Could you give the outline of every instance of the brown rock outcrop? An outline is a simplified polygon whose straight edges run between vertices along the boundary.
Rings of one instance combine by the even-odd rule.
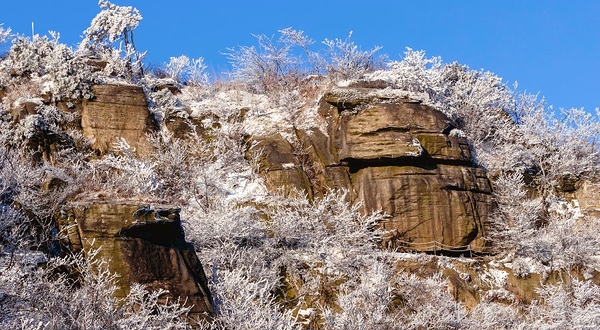
[[[59,226],[67,231],[67,245],[73,250],[100,249],[98,256],[108,261],[109,269],[119,275],[117,296],[124,297],[133,283],[141,283],[151,290],[164,289],[170,292],[164,297],[172,301],[179,297],[188,304],[193,306],[190,316],[204,317],[213,313],[210,294],[204,272],[192,245],[184,241],[184,235],[179,216],[179,209],[168,205],[151,205],[135,201],[115,201],[92,200],[78,203],[72,208],[59,212]]]
[[[310,160],[310,166],[300,166],[307,176],[313,196],[324,192],[326,187],[348,189],[352,200],[361,202],[364,213],[383,209],[390,216],[382,225],[393,233],[385,245],[423,251],[442,250],[463,250],[468,248],[478,251],[486,249],[482,238],[486,229],[486,219],[493,210],[490,183],[485,172],[473,164],[469,144],[453,122],[441,112],[413,100],[381,96],[380,90],[367,88],[338,88],[322,97],[319,113],[327,120],[327,135],[317,131],[298,131],[297,136]],[[287,148],[276,148],[278,156],[269,160],[269,168],[277,168],[285,164],[300,164],[300,160]],[[300,187],[294,174],[287,173],[278,177],[275,186]],[[277,144],[283,144],[285,140],[279,136]],[[267,182],[270,174],[266,171]]]
[[[134,147],[139,155],[149,154],[152,150],[145,135],[156,130],[154,120],[148,109],[145,95],[141,87],[130,85],[108,85],[96,85],[91,88],[95,98],[89,101],[84,101],[81,117],[81,123],[83,135],[91,139],[93,148],[101,153],[111,150],[117,139],[124,138],[130,146]]]

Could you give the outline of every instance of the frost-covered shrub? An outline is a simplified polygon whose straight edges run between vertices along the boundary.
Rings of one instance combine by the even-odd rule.
[[[19,248],[37,248],[48,243],[52,237],[51,232],[52,226],[51,217],[53,201],[55,197],[44,194],[41,187],[45,174],[44,168],[33,164],[28,164],[23,160],[22,155],[0,144],[0,243],[1,249],[0,253],[9,252]]]
[[[512,264],[512,268],[514,275],[518,278],[526,278],[530,276],[531,272],[531,267],[529,263],[526,259],[522,258],[517,258],[513,260]]]
[[[600,256],[600,240],[596,234],[600,229],[600,219],[591,217],[584,217],[578,216],[577,210],[567,209],[558,212],[554,211],[550,211],[548,224],[542,227],[531,240],[527,241],[527,251],[523,251],[523,255],[529,255],[537,259],[541,262],[548,264],[554,269],[584,267],[595,268],[600,267],[598,259]]]
[[[315,201],[314,206],[303,198],[270,198],[259,201],[265,207],[238,206],[233,202],[213,201],[209,207],[192,205],[183,212],[187,236],[195,245],[207,273],[213,275],[214,294],[221,299],[220,304],[248,308],[248,315],[263,313],[266,320],[283,318],[286,314],[274,314],[279,307],[274,302],[274,298],[283,295],[280,291],[284,282],[293,288],[298,296],[297,300],[281,302],[299,307],[322,299],[324,282],[333,283],[337,280],[353,283],[360,276],[359,271],[371,263],[371,253],[375,252],[378,233],[373,227],[382,218],[378,214],[367,216],[360,215],[356,206],[349,206],[340,195],[333,193]],[[235,296],[238,291],[257,286],[266,296],[257,300],[258,306]],[[217,317],[224,323],[235,324],[237,319],[228,319],[234,315],[224,313]],[[238,310],[235,315],[243,315],[244,311]]]
[[[106,75],[112,75],[130,80],[143,76],[143,65],[142,61],[145,54],[137,51],[135,45],[133,31],[139,24],[142,19],[140,12],[137,9],[130,6],[118,6],[113,4],[108,1],[99,0],[98,4],[102,9],[92,21],[90,25],[84,32],[84,37],[79,46],[79,52],[88,55],[92,55],[97,57],[101,60],[106,61],[108,65],[102,70]],[[112,46],[119,41],[118,49]]]
[[[328,63],[326,70],[328,75],[334,79],[355,79],[360,77],[365,73],[377,69],[379,64],[376,60],[375,55],[382,47],[376,47],[368,51],[364,51],[351,40],[352,34],[352,30],[344,40],[336,38],[332,40],[326,39],[322,42],[326,47],[325,52]]]
[[[407,329],[450,329],[459,328],[466,316],[466,312],[463,306],[458,302],[456,302],[447,290],[447,285],[444,280],[439,274],[423,279],[402,272],[396,280],[394,293],[401,302],[400,307],[401,324]]]
[[[101,190],[113,191],[125,196],[153,196],[159,188],[159,183],[155,171],[155,164],[138,158],[134,155],[135,149],[128,145],[124,139],[119,139],[115,145],[115,153],[109,155],[105,158],[90,162],[92,174],[97,177],[96,182],[102,185]]]
[[[154,92],[150,91],[147,92],[149,109],[153,114],[156,122],[163,126],[167,123],[167,121],[174,117],[185,114],[182,108],[181,103],[178,98],[174,95],[166,88],[159,90]]]
[[[376,260],[363,271],[357,281],[352,280],[343,284],[340,288],[340,292],[337,296],[336,302],[342,312],[336,312],[329,308],[325,307],[322,314],[322,317],[328,329],[363,329],[367,330],[386,329],[395,329],[401,321],[400,317],[394,310],[392,288],[395,276],[393,268],[389,265],[380,261]]]
[[[577,208],[555,196],[550,196],[544,204],[541,198],[527,197],[526,187],[524,183],[523,175],[519,173],[501,175],[494,183],[495,196],[500,208],[491,218],[492,226],[491,238],[495,247],[500,251],[513,253],[520,257],[530,257],[545,265],[558,269],[565,267],[584,266],[597,267],[596,259],[600,254],[600,242],[594,233],[600,228],[600,221],[596,218],[590,217],[583,214]]]
[[[527,329],[528,325],[524,322],[522,317],[519,314],[519,310],[514,306],[506,305],[499,303],[488,303],[482,302],[473,308],[469,313],[463,324],[460,328],[463,329],[475,330],[484,329],[501,329],[506,330],[523,329]]]
[[[158,134],[148,137],[156,152],[149,159],[154,165],[154,171],[158,180],[158,189],[157,193],[162,200],[180,203],[187,203],[192,197],[195,200],[205,200],[201,196],[200,190],[201,184],[198,182],[202,180],[220,181],[220,177],[209,179],[207,178],[210,165],[214,164],[215,158],[211,144],[205,141],[196,134],[190,134],[187,140],[176,139],[169,131],[162,134]]]
[[[53,39],[36,35],[31,39],[23,37],[15,39],[6,59],[0,62],[0,83],[7,86],[9,95],[12,89],[28,80],[36,82],[39,86],[39,93],[48,95],[52,101],[59,101],[64,99],[71,100],[79,98],[91,98],[90,85],[94,81],[89,68],[82,58],[78,57],[68,46],[59,42],[59,34],[53,34]]]
[[[11,36],[11,29],[9,28],[4,29],[3,24],[0,24],[0,44],[6,42]]]
[[[124,80],[128,82],[137,82],[137,78],[142,75],[142,70],[143,60],[145,53],[140,54],[135,52],[130,48],[125,50],[121,49],[117,49],[110,47],[96,49],[93,54],[93,57],[107,64],[98,73],[100,81],[108,83],[112,82],[116,79],[118,83],[122,83]],[[135,60],[131,60],[132,56]]]
[[[361,215],[359,211],[360,205],[356,203],[350,206],[346,200],[346,196],[337,192],[332,192],[322,198],[318,198],[312,204],[305,198],[276,200],[264,210],[270,221],[268,227],[272,234],[276,244],[290,250],[291,257],[305,259],[304,255],[311,257],[320,256],[314,260],[304,260],[315,267],[332,268],[345,273],[349,273],[364,261],[359,258],[368,254],[376,249],[377,243],[383,232],[375,227],[382,219],[382,215],[377,213],[367,216]],[[289,266],[297,264],[293,261]]]
[[[243,84],[251,91],[261,93],[269,93],[274,91],[289,90],[293,90],[297,85],[300,77],[299,72],[299,60],[291,54],[292,45],[286,42],[285,38],[274,39],[265,35],[256,35],[258,46],[240,46],[236,49],[231,47],[226,54],[233,68],[232,77],[237,81]]]
[[[102,259],[96,258],[97,252],[92,251],[86,256],[79,254],[45,260],[42,254],[25,251],[18,255],[12,266],[6,267],[6,257],[1,257],[0,290],[1,298],[0,305],[3,311],[0,321],[0,327],[8,329],[17,329],[29,325],[39,328],[50,329],[190,329],[184,318],[189,311],[189,307],[185,307],[176,302],[165,304],[159,303],[159,298],[164,291],[150,292],[138,285],[132,286],[129,295],[122,300],[115,298],[115,283],[116,275],[108,271],[107,265]]]
[[[519,142],[526,146],[526,156],[530,161],[529,165],[534,171],[540,182],[540,187],[546,195],[557,185],[558,179],[567,174],[587,176],[593,176],[600,173],[600,111],[596,110],[595,114],[585,112],[583,109],[576,109],[562,110],[561,118],[556,118],[539,107],[535,109],[526,109],[519,117],[518,133],[522,138]]]
[[[37,239],[35,232],[31,232],[33,228],[31,219],[12,207],[4,203],[0,203],[0,253],[11,253],[17,249],[29,247],[33,242],[33,238]]]
[[[502,175],[494,181],[494,194],[499,206],[498,210],[491,218],[491,223],[494,229],[493,233],[500,237],[494,237],[495,244],[499,248],[514,249],[519,250],[524,248],[523,244],[534,236],[541,220],[542,212],[544,206],[540,198],[527,198],[527,192],[522,173],[515,173]]]
[[[234,80],[243,84],[253,92],[264,93],[295,90],[303,84],[302,80],[311,74],[328,77],[332,81],[358,78],[366,72],[379,68],[382,64],[375,57],[375,53],[382,48],[378,46],[371,50],[364,51],[351,40],[352,31],[345,39],[325,39],[322,44],[326,46],[322,51],[309,49],[315,42],[303,33],[304,31],[288,28],[279,30],[279,38],[257,35],[258,46],[241,46],[237,49],[231,48],[226,54],[233,68],[233,76]]]
[[[597,328],[600,323],[600,287],[590,281],[581,281],[574,278],[571,278],[566,281],[557,285],[544,285],[538,292],[540,299],[529,308],[527,317],[530,328],[541,329],[558,329],[562,328],[581,329],[592,329]]]
[[[208,84],[208,76],[205,71],[207,67],[204,63],[203,58],[191,59],[184,55],[177,57],[171,57],[170,62],[166,64],[165,72],[174,80],[184,83],[190,83],[198,85],[204,85]]]
[[[203,329],[227,329],[244,330],[265,329],[284,330],[301,329],[291,311],[282,308],[276,301],[272,293],[272,287],[278,283],[268,283],[269,279],[260,279],[256,280],[253,276],[248,274],[248,269],[240,268],[229,271],[224,271],[220,274],[214,273],[211,291],[215,293],[214,297],[217,316],[211,324],[205,324]]]

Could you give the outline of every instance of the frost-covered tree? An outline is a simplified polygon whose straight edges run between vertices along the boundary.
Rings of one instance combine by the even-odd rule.
[[[119,6],[107,1],[99,0],[98,4],[102,10],[92,21],[90,26],[84,32],[84,37],[79,46],[79,50],[83,52],[92,51],[92,53],[99,56],[104,59],[111,59],[117,62],[121,57],[125,58],[125,65],[130,73],[136,73],[139,71],[143,76],[142,62],[143,55],[136,50],[133,31],[139,24],[142,19],[140,12],[136,8],[129,6]],[[119,44],[118,52],[111,47],[111,45],[118,42]],[[121,49],[124,49],[124,54],[121,56]]]
[[[130,6],[118,6],[113,4],[108,1],[99,0],[98,4],[102,10],[92,21],[90,26],[84,32],[84,38],[79,46],[85,48],[89,47],[94,48],[108,43],[123,42],[126,48],[131,47],[135,48],[133,36],[133,31],[138,25],[142,18],[141,14],[137,9]]]
[[[3,24],[0,24],[0,43],[4,43],[5,42],[9,39],[12,34],[11,33],[11,29],[9,28],[4,29]]]
[[[329,62],[326,69],[327,73],[335,79],[356,79],[366,72],[377,68],[375,54],[383,48],[378,46],[370,50],[364,51],[351,40],[352,34],[352,30],[344,40],[337,38],[332,40],[326,39],[322,42],[326,47],[325,53]]]

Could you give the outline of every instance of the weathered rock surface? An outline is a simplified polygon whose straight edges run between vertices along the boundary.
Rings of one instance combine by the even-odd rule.
[[[300,162],[295,155],[291,144],[280,135],[273,135],[265,137],[259,137],[254,140],[250,149],[248,157],[256,159],[259,163],[259,169],[264,176],[267,188],[274,191],[278,190],[285,195],[300,193],[305,194],[312,199],[312,188],[306,172],[302,171]]]
[[[590,180],[583,182],[576,192],[576,196],[580,206],[583,210],[592,216],[600,218],[600,182],[595,182]]]
[[[156,130],[154,120],[148,109],[145,95],[141,87],[130,85],[96,85],[91,88],[95,98],[89,101],[84,101],[81,117],[82,134],[93,141],[92,147],[101,153],[111,150],[115,142],[120,138],[125,139],[129,145],[135,148],[140,156],[149,154],[152,150],[145,135]]]
[[[85,250],[100,248],[99,256],[108,261],[109,269],[119,275],[117,296],[124,297],[133,283],[140,283],[153,290],[160,289],[167,289],[169,301],[175,300],[179,297],[188,304],[193,305],[190,315],[202,317],[213,313],[210,294],[204,272],[192,245],[185,241],[179,215],[179,209],[168,205],[151,205],[135,201],[115,201],[92,200],[77,203],[73,208],[61,211],[58,217],[60,226],[67,231],[67,243],[72,250]]]
[[[363,201],[363,211],[367,213],[381,209],[392,216],[383,223],[384,228],[395,231],[393,238],[413,243],[425,243],[435,241],[452,247],[467,246],[485,230],[481,215],[487,216],[491,211],[492,204],[489,184],[482,169],[447,165],[438,165],[429,167],[406,166],[367,167],[352,175],[352,183],[357,199]],[[423,245],[425,251],[432,248],[428,245]],[[421,250],[421,245],[417,245],[413,247]],[[482,248],[478,245],[471,248]]]
[[[600,217],[600,181],[597,180],[570,175],[566,175],[558,180],[558,184],[556,188],[558,195],[572,201],[585,213],[594,217]]]
[[[289,143],[279,136],[267,138],[268,170],[264,171],[267,182],[272,181],[272,186],[304,189],[311,195],[319,196],[328,188],[342,188],[350,190],[350,200],[361,202],[364,213],[382,209],[390,216],[382,225],[393,233],[385,243],[391,247],[403,247],[424,251],[462,249],[485,250],[483,238],[486,228],[486,220],[494,208],[491,196],[491,185],[484,170],[473,165],[469,144],[453,122],[439,111],[412,100],[380,96],[378,89],[362,88],[338,88],[322,97],[319,113],[327,120],[327,135],[317,131],[301,131],[295,132],[310,161],[302,160],[292,153],[292,148],[284,145]],[[289,171],[293,168],[302,170],[307,177]],[[282,173],[274,179],[270,179],[274,170]],[[307,179],[311,186],[306,187]]]

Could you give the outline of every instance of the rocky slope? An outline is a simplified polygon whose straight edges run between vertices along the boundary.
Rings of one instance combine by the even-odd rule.
[[[352,204],[360,204],[363,215],[382,210],[387,216],[379,225],[388,232],[381,245],[387,250],[429,252],[451,256],[495,253],[486,240],[490,217],[496,209],[491,185],[486,172],[475,164],[469,143],[455,123],[440,111],[411,99],[389,95],[380,88],[358,87],[334,87],[324,94],[318,103],[319,116],[326,122],[325,130],[296,129],[293,139],[278,134],[248,136],[247,160],[256,163],[267,189],[287,195],[304,194],[311,200],[324,195],[330,189],[348,189],[346,197]],[[101,248],[99,255],[109,261],[110,270],[119,274],[117,295],[124,297],[133,283],[141,283],[152,289],[169,289],[168,299],[184,299],[192,306],[191,317],[203,317],[214,313],[208,282],[193,246],[186,242],[177,206],[120,198],[113,195],[75,200],[55,214],[61,229],[68,234],[62,244],[74,251]],[[575,278],[591,277],[598,285],[599,273],[588,274],[572,271],[569,276],[558,273],[515,272],[511,264],[484,258],[468,259],[419,255],[399,258],[396,265],[399,272],[408,272],[423,277],[441,273],[456,300],[471,308],[483,301],[520,302],[529,303],[538,297],[536,292],[543,284],[555,284]],[[136,150],[138,156],[147,157],[154,153],[146,134],[159,131],[141,87],[127,85],[97,85],[92,88],[95,98],[81,102],[73,109],[63,109],[79,115],[73,124],[89,140],[96,157],[105,157],[118,139],[123,138]],[[575,200],[584,212],[598,215],[598,184],[576,179],[564,179],[558,189],[566,199]],[[52,136],[32,137],[32,143],[48,161],[60,146],[60,140]],[[38,104],[23,104],[12,113],[14,123],[35,112]],[[177,137],[185,138],[189,127],[170,123],[165,126]],[[299,293],[291,289],[285,293],[294,296]],[[194,118],[196,124],[201,128],[201,120]]]

